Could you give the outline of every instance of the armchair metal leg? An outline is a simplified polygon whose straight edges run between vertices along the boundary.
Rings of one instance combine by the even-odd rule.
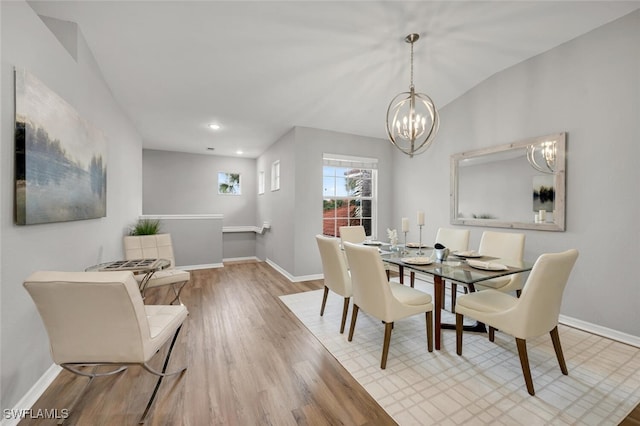
[[[166,371],[173,348],[182,327],[182,324],[176,331],[172,340],[166,357],[164,362],[162,371],[158,372],[147,365],[147,363],[144,363],[143,366],[146,370],[155,375],[159,376],[157,382],[150,398],[143,414],[139,422],[139,424],[145,423],[147,416],[154,401],[159,387],[161,385],[162,381],[165,376],[173,375],[181,373],[185,371],[186,367],[174,372],[170,373],[166,373]]]
[[[344,331],[344,329],[346,324],[346,320],[348,313],[348,309],[350,301],[350,297],[346,297],[344,298],[343,309],[341,324],[340,331],[341,335]]]
[[[322,301],[321,307],[320,316],[323,316],[325,308],[329,290],[330,289],[326,286],[324,286],[323,300]]]
[[[560,341],[557,325],[550,333],[553,344],[555,351],[559,364],[561,370],[564,375],[568,375],[568,371],[563,354]]]
[[[189,281],[185,281],[180,284],[173,284],[172,286],[175,296],[170,303],[172,306],[177,300],[179,305],[183,305],[183,303],[180,298],[180,295],[182,291],[188,282]]]
[[[529,364],[526,346],[526,340],[524,339],[516,338],[516,341],[521,364],[522,369],[527,389],[530,395],[535,395],[535,393]]]
[[[353,336],[355,328],[356,321],[359,309],[359,307],[358,306],[354,304],[353,306],[350,329],[348,339],[349,342],[352,341]]]
[[[94,366],[93,371],[89,373],[84,372],[73,367],[69,364],[61,364],[61,367],[77,375],[78,375],[90,378],[83,388],[78,394],[71,404],[68,408],[68,414],[70,415],[74,408],[81,398],[86,392],[89,386],[92,382],[94,378],[99,377],[111,375],[119,373],[127,369],[127,366],[119,366],[114,370],[108,372],[100,373],[96,373],[95,370],[102,364],[73,364],[79,366]],[[66,419],[60,419],[57,424],[62,425]]]
[[[385,331],[384,338],[382,355],[381,364],[381,369],[385,369],[386,367],[387,360],[390,342],[391,335],[393,328],[393,322],[385,323]]]

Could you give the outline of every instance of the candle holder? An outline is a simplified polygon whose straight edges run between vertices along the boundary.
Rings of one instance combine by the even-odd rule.
[[[419,244],[418,248],[417,255],[421,255],[425,253],[422,250],[422,231],[423,225],[419,225]]]
[[[408,231],[404,231],[404,248],[403,246],[402,254],[408,254],[409,252],[407,246],[407,235]]]

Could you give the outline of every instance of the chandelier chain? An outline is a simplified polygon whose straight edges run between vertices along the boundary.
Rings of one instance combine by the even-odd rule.
[[[413,67],[414,51],[413,46],[414,48],[414,43],[415,42],[411,41],[410,56],[410,88],[414,88],[413,77]]]

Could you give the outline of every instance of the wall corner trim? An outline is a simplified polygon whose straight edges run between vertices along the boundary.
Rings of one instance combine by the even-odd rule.
[[[62,370],[62,368],[56,364],[52,364],[20,400],[16,403],[11,412],[19,412],[22,410],[26,410],[30,409],[53,382]],[[15,426],[23,419],[19,418],[10,418],[8,419],[3,416],[3,420],[0,424],[2,426]]]

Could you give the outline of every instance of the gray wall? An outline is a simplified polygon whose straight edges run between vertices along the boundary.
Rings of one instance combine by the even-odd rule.
[[[122,238],[129,224],[133,223],[141,212],[142,195],[141,180],[141,139],[112,96],[83,38],[75,26],[60,21],[56,27],[63,32],[67,43],[76,43],[77,60],[68,53],[58,40],[24,1],[1,2],[1,51],[2,59],[0,71],[1,106],[0,157],[0,204],[1,382],[1,408],[11,408],[17,403],[52,364],[47,335],[33,303],[22,286],[23,279],[36,270],[58,270],[79,271],[93,264],[123,257]],[[107,156],[107,217],[99,219],[27,226],[13,225],[14,157],[14,91],[13,66],[27,69],[75,108],[79,115],[104,132],[108,141]]]
[[[403,216],[413,217],[417,208],[424,208],[427,216],[426,234],[432,239],[438,227],[449,226],[449,156],[455,153],[563,131],[567,131],[566,206],[566,232],[523,231],[526,235],[526,258],[534,259],[542,253],[578,248],[580,255],[565,293],[562,310],[563,315],[640,337],[640,288],[638,284],[637,257],[640,252],[640,169],[637,162],[640,157],[640,49],[640,11],[627,16],[491,77],[442,109],[440,133],[434,145],[424,154],[413,160],[394,152],[395,192],[393,217],[396,222]],[[477,247],[483,228],[472,227],[470,247]],[[420,194],[412,198],[407,193]]]
[[[224,214],[223,227],[232,226],[256,226],[256,211],[257,176],[255,159],[192,154],[144,149],[143,154],[143,214],[148,215],[177,214]],[[255,240],[255,232],[223,234],[222,251],[224,259],[234,258],[251,257],[256,255]],[[241,174],[241,196],[219,195],[217,178],[218,172],[237,172]]]
[[[295,277],[302,277],[321,273],[322,269],[314,236],[322,231],[322,181],[323,153],[328,153],[370,157],[379,159],[378,198],[378,225],[377,234],[379,238],[386,238],[386,229],[391,219],[391,209],[390,202],[392,189],[391,146],[386,140],[302,127],[296,127],[258,158],[257,165],[258,170],[266,170],[266,181],[270,183],[271,163],[277,159],[281,160],[281,190],[273,192],[267,190],[265,194],[258,197],[258,222],[268,221],[272,222],[272,229],[263,236],[258,236],[258,256],[263,259],[269,259]]]

